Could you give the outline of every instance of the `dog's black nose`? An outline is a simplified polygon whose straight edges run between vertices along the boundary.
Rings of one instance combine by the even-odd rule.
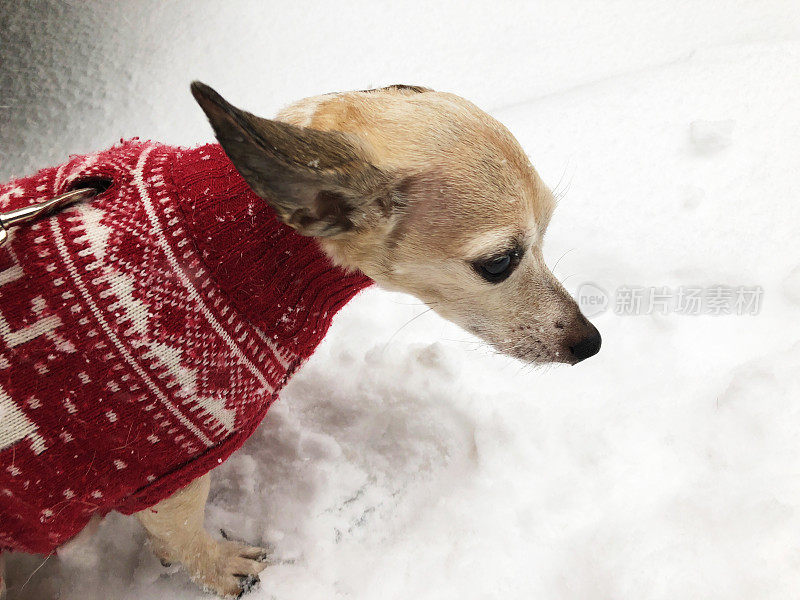
[[[591,333],[569,348],[577,363],[598,353],[601,346],[601,336],[598,330],[592,326],[592,333]]]

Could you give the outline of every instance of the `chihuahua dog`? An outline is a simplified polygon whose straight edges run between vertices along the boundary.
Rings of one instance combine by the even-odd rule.
[[[275,120],[262,119],[232,106],[206,85],[194,83],[191,90],[207,116],[225,153],[253,192],[269,204],[280,220],[302,236],[310,237],[326,257],[344,272],[363,274],[383,288],[412,294],[449,320],[482,339],[501,352],[525,362],[556,362],[574,364],[599,352],[601,336],[546,265],[542,253],[543,238],[555,206],[554,198],[511,133],[492,117],[461,97],[418,86],[396,85],[373,90],[328,94],[302,100],[283,110]],[[215,540],[204,528],[204,508],[210,487],[207,472],[157,503],[135,513],[148,534],[155,554],[165,563],[181,563],[198,584],[224,597],[238,596],[251,588],[266,565],[266,550],[229,540]]]

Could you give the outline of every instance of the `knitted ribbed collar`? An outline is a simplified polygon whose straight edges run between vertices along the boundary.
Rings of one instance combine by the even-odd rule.
[[[266,335],[303,358],[307,358],[325,334],[335,313],[357,293],[373,282],[362,273],[349,273],[333,264],[313,238],[301,236],[278,220],[269,205],[249,189],[219,145],[211,144],[182,152],[171,168],[171,183],[185,217],[187,226],[213,278],[242,314]]]

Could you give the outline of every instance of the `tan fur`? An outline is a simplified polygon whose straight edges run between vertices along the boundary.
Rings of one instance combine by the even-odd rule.
[[[429,91],[419,94],[387,87],[381,90],[330,95],[304,100],[282,111],[277,118],[293,124],[306,123],[316,129],[348,132],[366,143],[375,165],[382,170],[408,176],[403,186],[405,208],[389,220],[384,220],[344,238],[321,239],[322,246],[338,264],[365,272],[383,287],[411,293],[429,304],[438,313],[491,343],[500,350],[526,361],[572,362],[568,348],[592,330],[573,300],[544,264],[541,240],[556,204],[552,194],[539,177],[521,147],[505,127],[471,103],[453,94]],[[501,286],[488,286],[471,272],[470,261],[490,254],[515,235],[528,249],[517,271]],[[314,107],[314,116],[309,120],[310,107]]]
[[[225,597],[237,597],[257,581],[257,574],[267,566],[265,549],[227,540],[214,540],[204,528],[204,512],[210,484],[210,477],[207,473],[168,498],[136,515],[148,533],[153,552],[164,563],[181,563],[194,581],[204,588]]]
[[[503,125],[461,97],[412,85],[320,96],[303,100],[283,110],[275,121],[266,121],[232,107],[208,87],[194,83],[192,91],[208,115],[223,146],[252,188],[272,203],[282,218],[304,235],[317,235],[323,249],[338,265],[362,271],[384,287],[414,294],[441,314],[508,354],[530,362],[578,362],[569,351],[578,341],[598,334],[544,263],[541,242],[555,205],[553,195],[537,174],[519,144]],[[204,507],[210,484],[206,475],[161,503],[136,515],[149,534],[154,552],[165,562],[181,562],[197,582],[223,596],[239,595],[263,568],[263,549],[212,538],[203,528]],[[508,249],[515,244],[524,250],[517,269],[501,284],[491,284],[477,276],[473,263]],[[265,173],[253,172],[248,165],[266,163]]]

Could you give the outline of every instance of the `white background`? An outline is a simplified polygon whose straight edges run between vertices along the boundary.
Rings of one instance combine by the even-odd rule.
[[[374,289],[362,294],[339,315],[329,336],[244,448],[216,472],[208,516],[212,528],[273,547],[276,564],[266,570],[253,599],[691,599],[782,599],[800,597],[800,215],[800,6],[799,2],[667,2],[548,0],[535,2],[431,3],[103,2],[3,2],[0,16],[0,177],[4,180],[135,135],[184,146],[212,140],[210,129],[187,91],[191,79],[204,79],[235,104],[266,116],[303,95],[400,83],[420,84],[465,95],[508,125],[561,200],[547,237],[546,258],[571,291],[590,281],[612,293],[621,286],[763,286],[759,316],[616,315],[612,310],[593,318],[605,338],[601,354],[578,366],[532,369],[493,354],[467,335],[428,312],[415,299]],[[11,598],[107,599],[203,598],[180,571],[164,568],[149,555],[136,522],[112,514],[95,536],[81,539],[56,558],[13,556],[8,567]]]

